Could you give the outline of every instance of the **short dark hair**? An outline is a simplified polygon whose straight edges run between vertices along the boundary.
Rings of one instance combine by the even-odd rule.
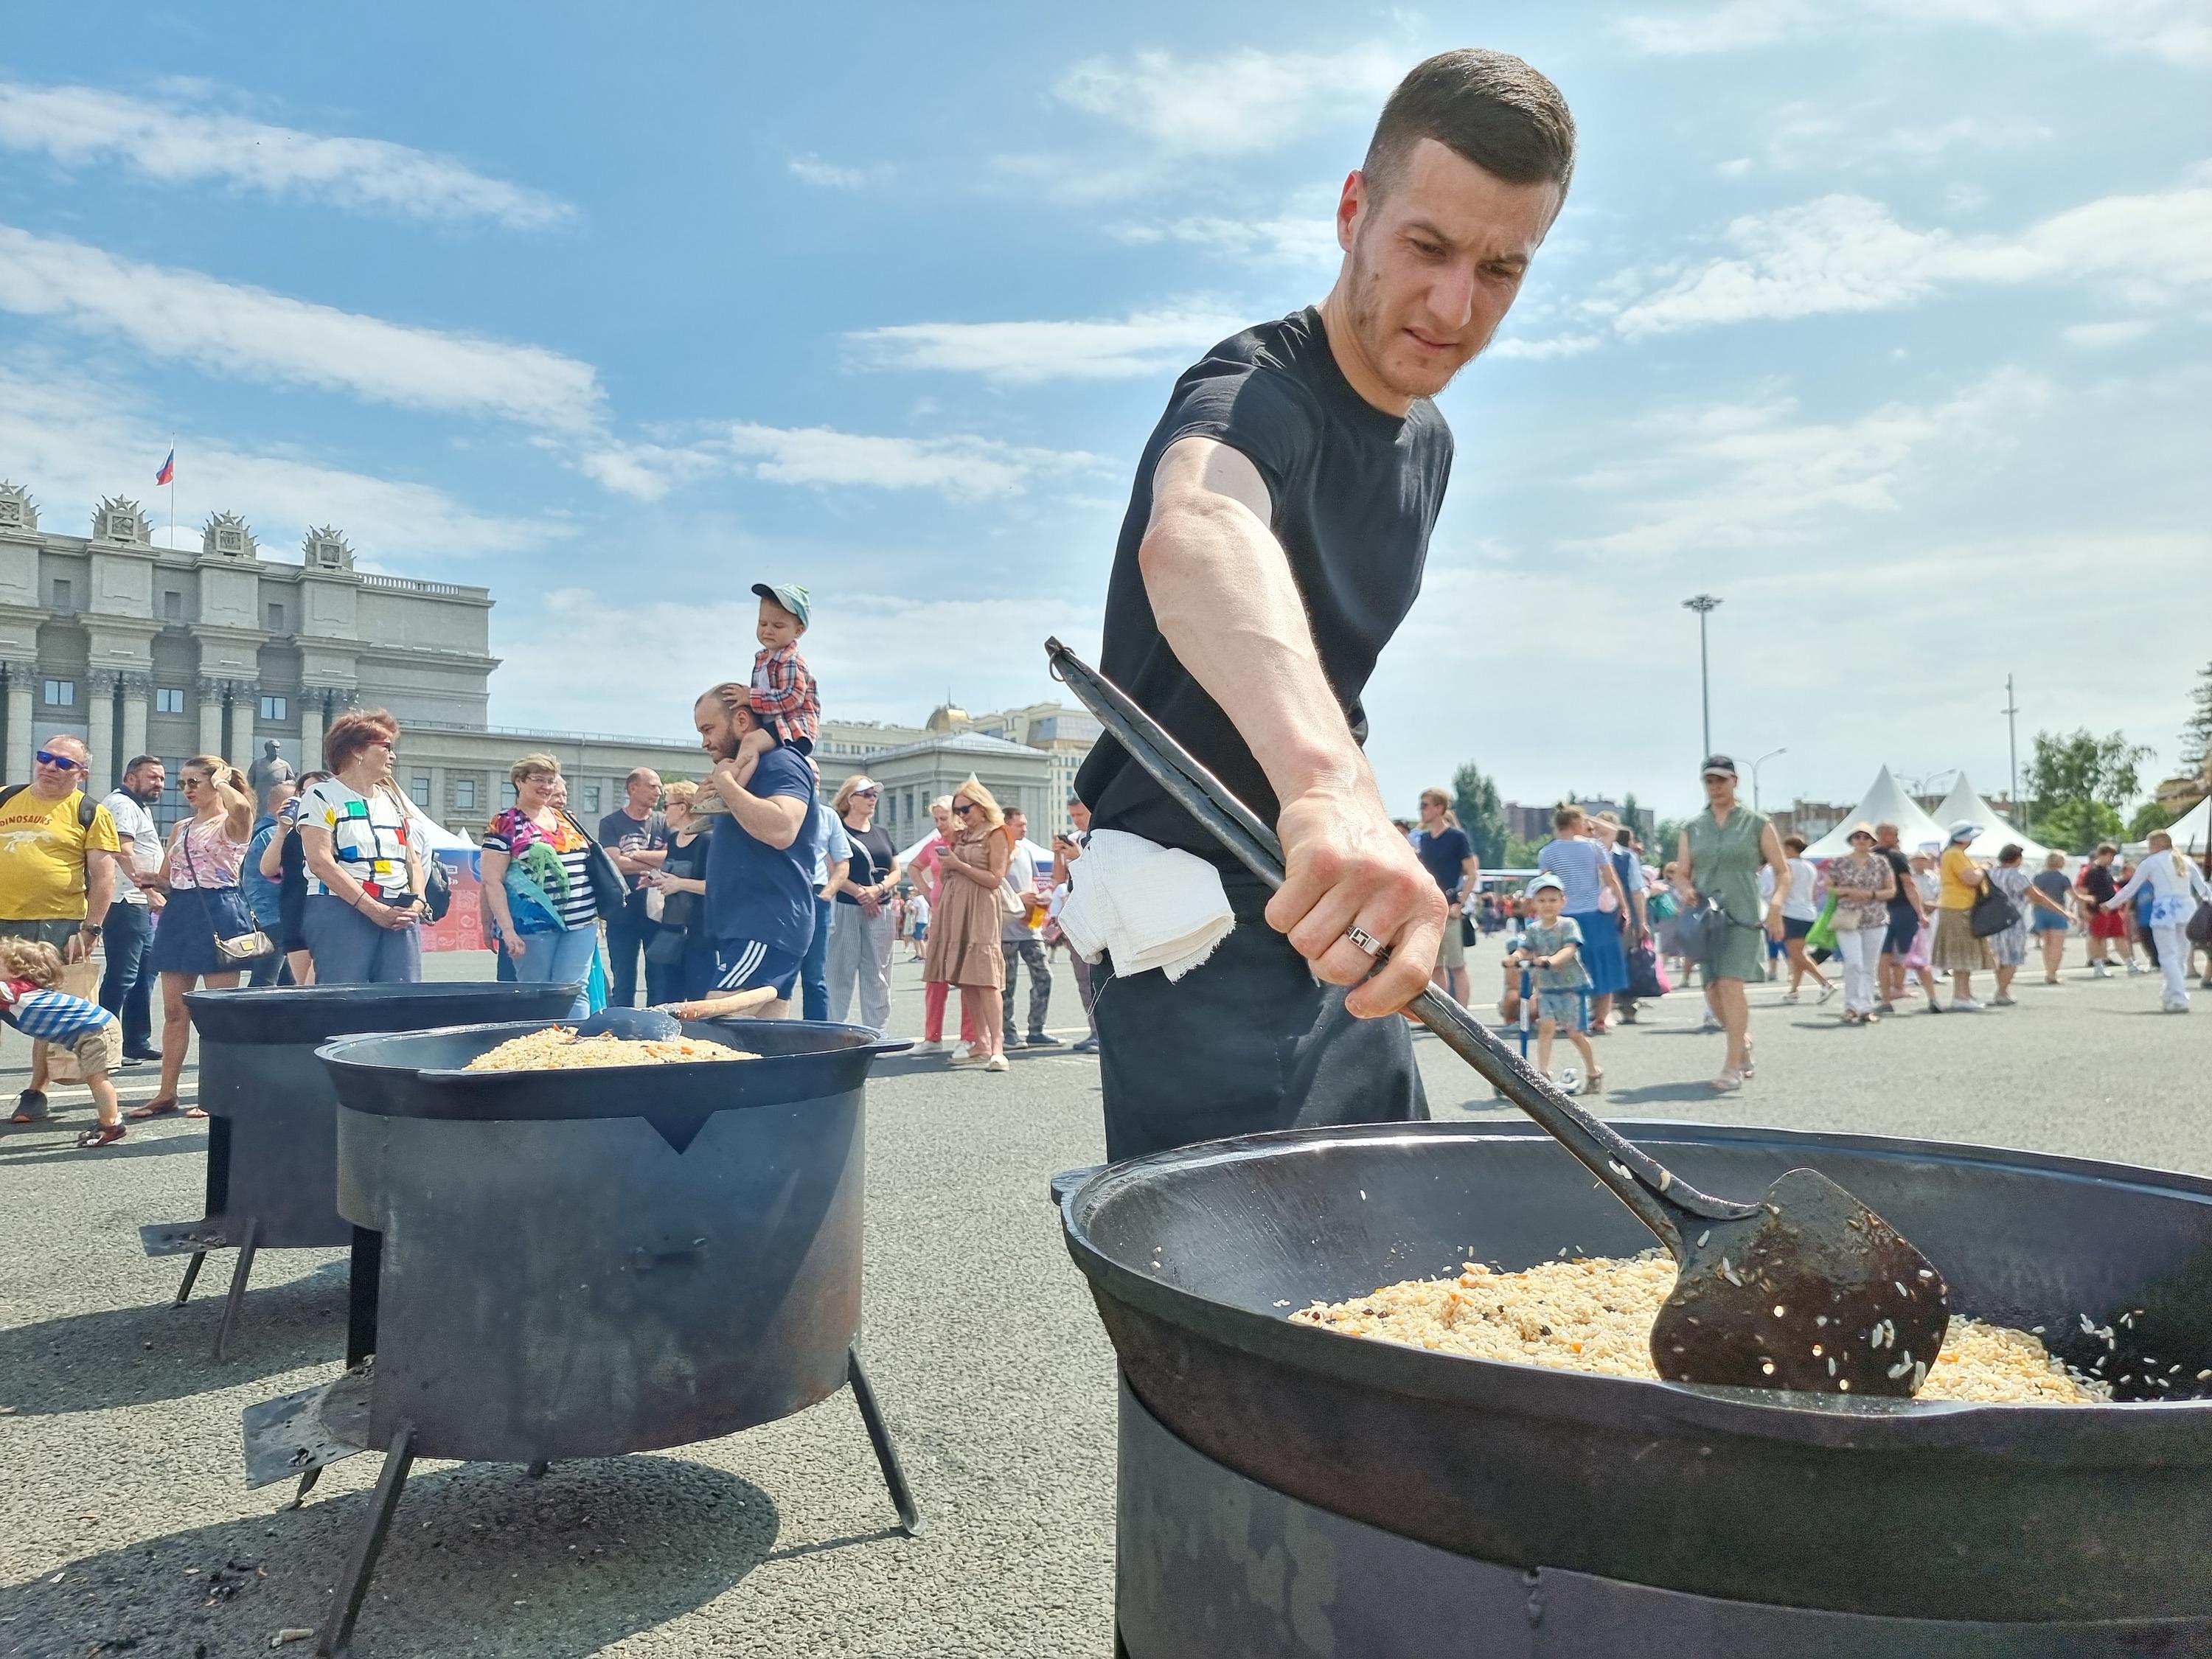
[[[1785,848],[1791,848],[1802,853],[1808,848],[1809,842],[1802,836],[1794,833],[1784,838],[1783,844]]]
[[[1557,184],[1563,201],[1573,173],[1577,137],[1574,119],[1558,87],[1522,59],[1502,52],[1468,47],[1439,54],[1417,65],[1391,94],[1378,120],[1362,167],[1370,190],[1378,197],[1387,191],[1418,139],[1433,138],[1475,165],[1512,185]]]
[[[125,769],[125,776],[149,765],[164,765],[160,757],[149,754],[142,754],[132,758]]]

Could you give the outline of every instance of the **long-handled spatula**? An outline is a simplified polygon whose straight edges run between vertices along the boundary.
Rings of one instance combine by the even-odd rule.
[[[1693,1383],[1897,1396],[1912,1395],[1937,1356],[1948,1322],[1947,1285],[1929,1259],[1845,1189],[1809,1168],[1787,1171],[1753,1204],[1713,1197],[1688,1184],[1554,1089],[1454,1000],[1430,988],[1407,1008],[1589,1170],[1652,1231],[1676,1261],[1679,1277],[1650,1333],[1652,1359],[1662,1378]],[[1283,851],[1276,836],[1120,690],[1054,639],[1046,643],[1051,668],[1147,773],[1257,876],[1275,888],[1284,882]]]

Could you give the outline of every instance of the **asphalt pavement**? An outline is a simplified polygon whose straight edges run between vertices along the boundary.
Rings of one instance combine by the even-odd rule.
[[[1096,1063],[1062,1049],[1021,1051],[1009,1076],[946,1072],[941,1060],[890,1060],[871,1083],[865,1353],[931,1530],[901,1537],[849,1395],[770,1426],[666,1453],[557,1466],[536,1482],[512,1466],[420,1463],[409,1485],[354,1643],[361,1657],[584,1655],[1102,1658],[1111,1650],[1114,1385],[1111,1357],[1046,1198],[1050,1175],[1101,1158]],[[244,1490],[239,1425],[243,1407],[335,1376],[344,1344],[344,1263],[338,1250],[264,1253],[227,1364],[209,1358],[230,1258],[214,1256],[191,1303],[172,1307],[181,1260],[143,1255],[137,1227],[201,1214],[205,1125],[177,1119],[137,1127],[114,1148],[80,1153],[70,1142],[91,1115],[82,1090],[64,1090],[56,1123],[0,1134],[0,1656],[240,1659],[320,1620],[380,1460],[367,1454],[331,1467],[304,1510],[283,1513],[289,1486]],[[1696,1032],[1695,996],[1675,994],[1600,1042],[1607,1115],[1884,1133],[2025,1147],[2212,1173],[2212,993],[2190,1018],[2160,1015],[2154,977],[2091,981],[2075,967],[2059,988],[2021,984],[2018,1007],[1934,1017],[1910,1011],[1869,1030],[1844,1029],[1827,1008],[1753,988],[1759,1073],[1739,1096],[1714,1096],[1721,1039]],[[1416,1040],[1435,1115],[1480,1117],[1510,1109],[1425,1034]],[[919,967],[898,962],[893,1033],[919,1034]],[[27,1044],[0,1038],[0,1099],[22,1087]],[[1080,1034],[1072,978],[1062,969],[1052,1007],[1055,1031]],[[438,977],[482,973],[488,958],[438,957]],[[124,1073],[125,1103],[152,1094],[150,1066]],[[1496,992],[1495,951],[1484,945],[1476,995]]]

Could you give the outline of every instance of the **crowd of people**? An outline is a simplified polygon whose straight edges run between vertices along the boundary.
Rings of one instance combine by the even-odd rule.
[[[1990,827],[1964,821],[1948,825],[1946,840],[1905,851],[1896,823],[1860,823],[1848,831],[1848,854],[1814,862],[1802,836],[1778,836],[1770,821],[1737,801],[1737,770],[1729,757],[1715,755],[1701,772],[1707,807],[1682,828],[1670,859],[1654,865],[1631,825],[1568,803],[1553,814],[1554,837],[1536,854],[1537,873],[1516,894],[1486,887],[1472,844],[1439,788],[1423,793],[1419,823],[1401,825],[1447,898],[1449,921],[1431,979],[1441,990],[1467,1000],[1466,951],[1481,934],[1507,933],[1501,1014],[1517,1020],[1526,985],[1540,1067],[1548,1070],[1556,1036],[1565,1033],[1580,1054],[1582,1089],[1600,1093],[1605,1074],[1590,1040],[1638,1018],[1638,999],[1697,981],[1704,1004],[1701,1029],[1725,1037],[1716,1092],[1736,1093],[1758,1069],[1746,986],[1787,981],[1780,1000],[1826,1005],[1839,995],[1842,1024],[1869,1027],[1915,1000],[1930,1014],[2016,1006],[2015,978],[2033,955],[2046,985],[2058,985],[2069,938],[2084,938],[2090,975],[2160,973],[2162,1010],[2187,1012],[2191,975],[2212,990],[2212,944],[2201,918],[2212,901],[2212,852],[2193,861],[2158,831],[2133,863],[2106,842],[2069,874],[2066,855],[2051,852],[2031,872],[2022,845],[2005,844],[1986,862],[1969,852]]]
[[[712,686],[694,705],[694,723],[710,763],[705,781],[665,783],[650,767],[629,774],[623,803],[589,827],[573,815],[560,760],[543,751],[522,755],[510,768],[511,799],[485,823],[477,851],[480,929],[501,979],[577,987],[571,1018],[645,1000],[690,1013],[781,1015],[795,994],[805,1018],[888,1029],[895,942],[908,935],[925,969],[927,1052],[942,1052],[945,1005],[959,989],[961,1043],[951,1066],[1005,1073],[1009,1048],[1059,1045],[1048,1028],[1058,914],[1085,832],[1057,836],[1048,857],[1028,842],[1026,820],[973,777],[931,807],[936,832],[903,857],[876,820],[880,786],[856,773],[823,799],[811,750],[820,714],[814,680],[797,647],[811,610],[804,587],[763,584],[753,678]],[[10,1115],[18,1125],[44,1121],[55,1073],[92,1087],[98,1117],[81,1144],[111,1146],[134,1120],[183,1112],[180,1083],[192,1032],[185,995],[197,988],[397,983],[422,977],[422,929],[442,915],[455,879],[431,848],[430,822],[393,781],[401,726],[386,710],[349,709],[327,726],[319,769],[298,774],[270,742],[251,769],[209,754],[182,762],[175,781],[185,811],[164,836],[154,816],[171,783],[162,760],[135,756],[104,800],[93,794],[87,745],[64,734],[39,748],[30,784],[0,790],[0,1017],[33,1037],[32,1073]],[[109,1074],[143,1063],[161,1068],[153,1098],[122,1113]],[[1090,1010],[1089,964],[1078,964],[1079,994]],[[1073,1047],[1095,1051],[1096,1027]]]

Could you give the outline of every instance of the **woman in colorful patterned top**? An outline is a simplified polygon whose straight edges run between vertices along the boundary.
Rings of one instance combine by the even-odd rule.
[[[556,758],[535,752],[520,758],[510,770],[517,804],[501,811],[486,828],[480,855],[483,902],[492,915],[500,939],[522,982],[574,984],[579,988],[570,1017],[582,1018],[592,1012],[586,988],[598,942],[596,903],[587,871],[592,843],[557,805],[562,782]]]
[[[181,1073],[191,1029],[184,994],[197,986],[228,989],[239,984],[241,968],[218,951],[215,940],[251,933],[255,927],[240,888],[239,875],[251,834],[254,807],[242,774],[216,756],[198,756],[183,762],[179,773],[180,789],[191,813],[172,831],[160,884],[168,896],[149,955],[149,967],[157,973],[163,1019],[161,1079],[155,1097],[127,1115],[137,1120],[177,1112]],[[204,1116],[197,1106],[185,1115]]]
[[[392,779],[398,723],[384,710],[355,710],[333,720],[325,737],[325,757],[331,775],[307,787],[298,798],[297,829],[307,878],[301,927],[318,984],[414,982],[422,979],[419,927],[427,918],[419,851],[410,831],[409,813]]]
[[[1891,866],[1877,852],[1877,834],[1869,822],[1855,824],[1848,836],[1850,854],[1831,861],[1826,872],[1830,892],[1837,901],[1831,922],[1843,963],[1845,1004],[1844,1020],[1848,1024],[1875,1024],[1880,957],[1887,935],[1888,902],[1896,892],[1896,878]]]

